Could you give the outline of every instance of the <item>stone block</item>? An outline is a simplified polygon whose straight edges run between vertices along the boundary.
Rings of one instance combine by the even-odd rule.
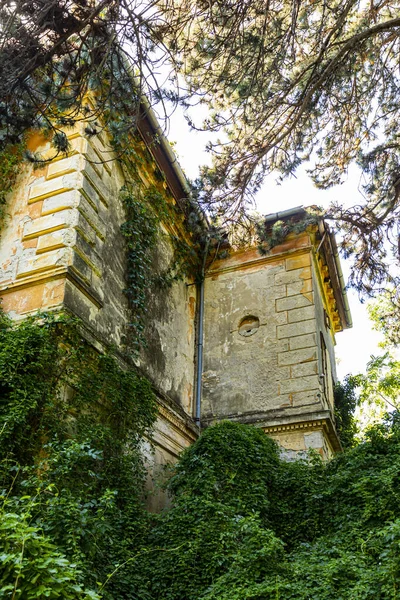
[[[280,381],[280,394],[288,394],[294,392],[300,392],[319,389],[319,383],[317,375],[313,375],[311,376],[297,377],[297,378]]]
[[[288,432],[284,431],[277,433],[268,433],[268,435],[277,441],[279,445],[283,447],[285,450],[290,451],[296,452],[305,451],[306,449],[304,437],[304,432]]]
[[[293,323],[308,320],[315,318],[315,308],[312,304],[311,306],[306,306],[301,308],[293,309],[288,312],[288,323]]]
[[[70,136],[66,136],[69,138],[70,149],[66,156],[72,156],[77,154],[81,154],[85,150],[87,142],[85,139],[79,136],[78,137],[70,138]],[[47,160],[51,161],[51,164],[62,160],[66,157],[64,153],[57,154],[54,148],[50,148],[45,151],[41,153],[43,160]]]
[[[91,285],[92,275],[93,272],[91,268],[78,252],[74,250],[73,255],[71,269],[77,273],[80,278],[82,278],[87,285]]]
[[[289,351],[290,347],[289,343],[289,339],[284,338],[280,340],[277,340],[276,343],[276,349],[278,353],[282,352],[286,352]]]
[[[108,185],[109,180],[112,170],[112,165],[115,160],[111,153],[107,151],[102,143],[94,143],[94,138],[92,138],[88,144],[84,155],[88,162],[96,172],[101,179]]]
[[[110,191],[96,172],[90,164],[86,161],[83,171],[82,171],[84,175],[89,181],[99,196],[100,200],[107,206],[109,201]]]
[[[27,216],[33,219],[39,218],[42,214],[42,210],[44,202],[43,200],[36,202],[33,204],[27,206]]]
[[[315,332],[311,334],[307,334],[290,338],[289,341],[289,350],[296,350],[298,349],[312,347],[317,345],[316,337]]]
[[[61,248],[44,254],[34,255],[23,255],[19,260],[17,271],[17,278],[25,277],[32,274],[40,272],[47,271],[61,267],[67,267],[70,255],[67,248]]]
[[[270,301],[271,296],[277,299],[281,299],[286,298],[287,294],[287,286],[284,284],[278,286],[276,285],[269,288],[268,296],[266,297],[267,301]],[[273,308],[273,303],[272,306]]]
[[[275,284],[277,285],[288,284],[296,282],[300,280],[311,278],[311,267],[306,267],[304,268],[296,269],[279,273],[275,277]]]
[[[310,390],[295,392],[283,393],[279,394],[280,408],[295,408],[297,415],[302,415],[305,421],[309,420],[310,413],[323,409],[319,394],[318,388],[314,388]]]
[[[113,165],[115,161],[115,156],[109,151],[105,145],[99,138],[99,135],[91,138],[86,151],[85,154],[89,159],[89,160],[93,160],[93,153],[95,153],[100,161],[101,161],[104,168],[111,175]]]
[[[286,296],[290,296],[302,294],[312,303],[312,279],[299,280],[291,283],[286,286]]]
[[[80,201],[81,196],[77,190],[71,190],[66,192],[65,192],[46,198],[43,203],[41,214],[43,216],[57,212],[70,208],[74,208],[78,206]]]
[[[84,158],[79,155],[74,155],[51,163],[48,165],[47,170],[46,179],[49,180],[77,171],[81,170],[83,163]]]
[[[281,313],[272,312],[272,314],[269,314],[267,318],[269,320],[267,321],[272,321],[277,325],[283,325],[288,323],[288,316],[287,312],[279,312]]]
[[[90,244],[94,247],[95,245],[96,247],[97,232],[88,222],[84,215],[80,212],[78,212],[78,218],[76,226],[76,229],[83,238]]]
[[[79,253],[81,257],[96,274],[100,277],[102,272],[102,259],[88,242],[82,237],[78,234],[76,237],[76,242],[74,246],[74,251]]]
[[[303,267],[307,267],[311,265],[311,257],[309,253],[305,254],[303,254],[299,256],[291,257],[286,259],[285,264],[286,270],[288,271],[298,269]]]
[[[318,375],[318,365],[317,361],[312,361],[310,362],[302,363],[295,365],[291,366],[291,378],[303,377],[313,375]]]
[[[280,298],[276,300],[276,312],[286,311],[290,310],[304,307],[309,306],[312,304],[308,298],[302,294],[298,294],[300,295],[291,296]]]
[[[38,241],[36,253],[39,254],[47,252],[70,245],[73,243],[76,236],[76,233],[74,229],[69,228],[55,231],[41,236],[37,239]]]
[[[92,206],[92,207],[97,213],[101,203],[100,198],[98,194],[95,189],[86,177],[82,177],[82,183],[80,189],[82,196],[84,196],[88,204]]]
[[[74,219],[75,215],[73,210],[65,210],[49,215],[40,217],[37,219],[25,222],[23,232],[23,240],[32,238],[74,225]]]
[[[81,178],[80,173],[73,172],[53,180],[50,180],[32,185],[29,191],[28,203],[30,204],[44,199],[76,188]]]
[[[87,201],[86,197],[82,197],[82,201],[79,206],[79,211],[84,217],[89,224],[94,230],[99,237],[103,240],[105,239],[106,231],[106,224],[96,210],[94,210],[91,204]]]
[[[38,244],[38,239],[40,238],[32,238],[22,242],[22,247],[23,249],[36,248]]]
[[[274,370],[275,380],[279,382],[290,378],[290,373],[291,367],[287,366],[283,366],[285,367],[278,367]]]
[[[20,315],[61,305],[64,298],[64,294],[65,278],[36,283],[32,286],[19,288],[12,290],[8,290],[2,293],[2,307],[6,313],[11,315],[16,314]]]
[[[305,444],[307,449],[313,449],[318,450],[324,448],[325,443],[324,434],[322,430],[312,431],[313,432],[305,433],[304,436]]]
[[[95,290],[96,293],[100,301],[103,302],[104,300],[105,294],[104,287],[104,282],[103,278],[98,276],[95,272],[92,272],[91,281],[91,286],[93,290]],[[120,290],[124,289],[124,282],[121,282],[121,285]]]
[[[313,406],[312,410],[318,410],[323,409],[320,396],[318,387],[312,390],[296,392],[291,394],[293,405],[297,408],[299,413],[305,413],[310,412],[310,406]]]
[[[311,361],[316,360],[317,356],[317,350],[314,346],[314,348],[307,348],[279,353],[278,358],[278,364],[282,366],[287,365],[295,365],[299,363]]]
[[[316,324],[315,319],[310,319],[308,320],[302,321],[285,325],[277,325],[277,335],[278,339],[289,338],[306,334],[316,332]]]

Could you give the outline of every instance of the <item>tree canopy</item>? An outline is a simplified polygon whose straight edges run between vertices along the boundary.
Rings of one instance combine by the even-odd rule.
[[[15,143],[28,128],[39,127],[53,131],[53,142],[57,153],[68,149],[63,129],[81,118],[91,122],[89,134],[107,125],[116,138],[135,129],[138,107],[142,92],[168,112],[167,102],[179,102],[185,107],[202,102],[211,112],[201,128],[221,133],[221,140],[209,145],[214,158],[212,167],[204,168],[195,189],[199,200],[209,213],[225,224],[243,220],[267,173],[278,172],[282,178],[293,174],[299,165],[310,160],[310,175],[320,189],[341,183],[352,161],[362,168],[362,200],[350,208],[335,203],[324,214],[340,226],[343,236],[342,248],[355,259],[351,283],[367,294],[397,280],[388,265],[399,260],[398,226],[400,191],[399,136],[399,46],[400,30],[399,3],[394,1],[319,0],[286,2],[251,0],[204,2],[200,0],[101,0],[20,0],[2,3],[0,14],[1,28],[0,65],[3,76],[0,86],[0,144]],[[87,91],[95,90],[96,104],[87,101]]]

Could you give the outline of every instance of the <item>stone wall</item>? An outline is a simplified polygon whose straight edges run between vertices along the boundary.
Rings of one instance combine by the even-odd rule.
[[[308,233],[289,239],[264,258],[254,249],[236,252],[227,260],[215,263],[206,280],[205,293],[205,325],[202,423],[207,423],[226,418],[257,424],[263,428],[289,450],[295,451],[315,447],[325,456],[338,444],[334,431],[332,412],[324,396],[319,339],[320,331],[325,330],[322,292],[315,275],[314,248]],[[243,334],[240,324],[246,319],[258,319],[254,331]]]
[[[123,291],[126,286],[126,245],[120,229],[126,218],[118,193],[124,181],[118,162],[112,156],[103,135],[86,138],[82,128],[68,134],[71,150],[68,157],[57,157],[39,170],[25,165],[6,207],[6,217],[0,241],[0,293],[4,310],[17,320],[40,311],[64,309],[81,318],[86,327],[89,339],[101,350],[102,344],[111,344],[122,350],[127,335],[130,314],[126,297]],[[195,342],[196,287],[186,281],[177,281],[169,289],[149,291],[145,334],[149,346],[142,351],[137,361],[139,367],[152,382],[159,399],[160,414],[154,435],[156,460],[163,462],[174,460],[180,451],[196,439],[197,429],[192,422]],[[154,184],[155,165],[143,144],[138,143],[137,152],[142,154],[141,176],[145,185]],[[173,257],[166,228],[160,225],[159,259],[165,268]],[[31,142],[32,150],[39,151],[48,159],[53,151],[46,140],[36,135]],[[166,182],[158,180],[157,186],[169,202],[173,201]]]
[[[213,262],[205,280],[204,356],[202,424],[206,426],[217,420],[227,418],[257,425],[279,441],[289,454],[313,448],[325,456],[340,448],[334,426],[332,381],[335,377],[334,354],[335,333],[341,326],[330,280],[331,274],[324,257],[321,238],[316,229],[290,236],[267,256],[262,256],[255,247],[233,252],[226,259]],[[101,350],[102,344],[113,344],[119,351],[124,348],[131,314],[125,294],[127,260],[125,242],[120,229],[127,217],[118,194],[125,178],[103,135],[86,137],[82,128],[69,134],[71,149],[67,157],[55,157],[39,171],[24,165],[19,181],[9,199],[0,247],[0,292],[5,310],[16,319],[42,311],[65,309],[83,319],[90,340]],[[159,416],[154,436],[156,464],[174,461],[180,451],[196,439],[199,431],[193,422],[196,340],[197,293],[193,281],[182,280],[165,289],[149,287],[145,333],[147,345],[137,358],[137,365],[151,381],[158,396]],[[140,160],[140,176],[144,186],[155,186],[168,203],[175,203],[169,184],[157,171],[157,165],[143,142],[136,140],[135,152]],[[174,258],[170,234],[188,239],[181,215],[176,224],[160,223],[159,242],[154,255],[154,270],[163,272]],[[31,148],[52,159],[50,145],[38,134],[30,140]]]

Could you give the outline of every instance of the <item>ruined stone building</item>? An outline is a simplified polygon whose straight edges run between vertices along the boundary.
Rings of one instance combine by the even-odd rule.
[[[299,234],[290,236],[263,257],[255,247],[231,251],[226,258],[216,258],[207,268],[202,292],[192,279],[179,280],[150,298],[146,326],[147,347],[140,352],[138,365],[154,385],[159,405],[159,415],[154,435],[156,464],[162,464],[172,460],[199,435],[199,423],[195,420],[196,404],[201,400],[195,389],[202,391],[200,422],[203,427],[223,418],[260,426],[290,453],[314,448],[325,457],[340,449],[334,418],[333,383],[336,377],[334,353],[335,335],[352,324],[334,237],[322,219],[319,224]],[[118,161],[112,159],[107,141],[102,135],[87,137],[81,128],[69,133],[70,151],[68,156],[58,156],[38,170],[25,165],[7,204],[0,249],[0,291],[3,309],[16,319],[42,311],[65,309],[83,320],[91,342],[100,348],[102,344],[123,345],[130,317],[126,294],[126,250],[120,228],[126,217],[118,195],[124,180]],[[167,142],[161,135],[153,142],[158,125],[150,111],[142,115],[139,127],[141,140],[137,140],[137,155],[144,157],[138,169],[144,185],[154,184],[182,216],[178,229],[167,222],[161,223],[159,260],[167,264],[172,258],[167,232],[184,235],[184,205],[188,192],[184,176]],[[33,134],[28,143],[45,157],[52,157],[48,141]],[[268,217],[271,221],[303,215],[303,208]],[[197,374],[201,345],[203,349],[200,382]],[[199,337],[199,316],[205,331]],[[200,311],[200,295],[205,300]]]

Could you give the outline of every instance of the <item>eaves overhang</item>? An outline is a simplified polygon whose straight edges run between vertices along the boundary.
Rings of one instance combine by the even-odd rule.
[[[325,258],[328,268],[332,287],[336,303],[343,329],[351,328],[353,324],[344,278],[341,266],[337,244],[334,233],[330,229],[328,224],[321,218],[318,226]]]
[[[191,200],[191,188],[172,148],[165,135],[149,102],[145,96],[142,96],[139,111],[137,122],[137,128],[139,133],[153,157],[158,167],[165,176],[168,186],[176,202],[183,212],[186,213],[189,206],[191,210],[196,210],[202,224],[207,230],[209,226],[207,217],[197,204]]]

